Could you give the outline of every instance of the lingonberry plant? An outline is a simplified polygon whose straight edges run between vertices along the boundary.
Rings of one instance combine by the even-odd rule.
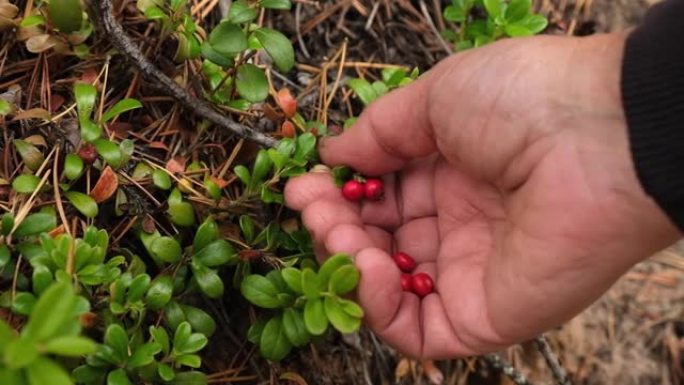
[[[444,8],[444,18],[448,21],[453,23],[454,29],[443,30],[444,37],[453,42],[457,51],[459,51],[482,46],[502,38],[510,37],[531,36],[541,32],[548,26],[548,21],[544,16],[532,13],[532,0],[452,0],[452,4]]]

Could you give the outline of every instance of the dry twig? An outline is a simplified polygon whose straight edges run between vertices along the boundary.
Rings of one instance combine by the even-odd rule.
[[[572,385],[572,383],[569,379],[565,370],[560,363],[559,359],[552,350],[545,336],[541,335],[535,338],[535,343],[540,353],[541,353],[552,372],[557,384],[560,385]]]
[[[225,128],[240,136],[266,147],[273,147],[277,144],[277,140],[237,122],[215,110],[209,103],[193,96],[153,65],[127,35],[112,13],[112,5],[111,0],[102,0],[98,1],[90,0],[89,7],[97,23],[105,32],[117,49],[127,57],[139,70],[147,78],[153,81],[165,92],[193,112],[217,125]]]

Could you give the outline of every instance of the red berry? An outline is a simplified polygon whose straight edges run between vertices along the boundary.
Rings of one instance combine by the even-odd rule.
[[[367,179],[364,188],[364,194],[367,199],[373,201],[377,201],[382,199],[384,195],[384,184],[382,180],[373,178],[374,179]]]
[[[411,285],[414,293],[421,297],[421,298],[426,296],[434,291],[434,284],[432,278],[428,274],[424,273],[418,273],[413,275],[411,279]]]
[[[394,261],[401,271],[405,273],[411,273],[416,267],[416,262],[412,257],[405,253],[401,252],[397,252],[393,257]]]
[[[411,282],[412,278],[410,274],[405,273],[401,275],[401,284],[402,290],[408,292],[413,292]]]
[[[356,202],[361,200],[364,195],[364,184],[356,180],[351,180],[346,182],[342,188],[342,194],[347,200]]]
[[[94,146],[90,143],[85,143],[87,144],[82,145],[78,152],[78,156],[82,159],[85,164],[93,164],[96,160],[98,155],[96,150]]]

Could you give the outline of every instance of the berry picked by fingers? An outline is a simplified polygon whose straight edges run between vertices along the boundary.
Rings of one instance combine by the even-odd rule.
[[[370,201],[377,201],[381,200],[384,196],[384,183],[382,180],[375,178],[371,178],[366,180],[364,187],[364,194],[366,199]]]
[[[414,259],[409,255],[403,252],[396,252],[393,257],[395,263],[403,273],[412,273],[415,269],[417,265]]]
[[[403,291],[408,292],[413,292],[411,280],[412,282],[412,277],[410,274],[404,273],[401,276],[401,286]]]
[[[428,274],[424,273],[418,273],[413,275],[411,279],[411,284],[413,292],[422,298],[434,292],[434,284],[432,278]]]
[[[353,202],[358,202],[362,200],[364,196],[364,184],[356,180],[349,180],[343,185],[342,190],[342,194],[344,197],[346,199]]]

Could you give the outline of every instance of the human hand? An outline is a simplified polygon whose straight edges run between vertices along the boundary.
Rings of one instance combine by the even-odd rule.
[[[586,38],[540,37],[510,40],[453,56],[438,65],[419,80],[378,100],[363,113],[354,127],[339,136],[323,141],[319,150],[325,164],[349,166],[366,175],[384,175],[387,190],[384,201],[358,204],[345,201],[328,173],[313,173],[294,179],[286,186],[286,201],[291,208],[303,211],[303,221],[314,237],[318,257],[344,251],[354,255],[362,276],[357,297],[366,311],[366,324],[389,344],[408,356],[437,359],[484,353],[526,340],[567,320],[595,300],[632,265],[678,239],[678,231],[640,186],[632,164],[620,96],[620,69],[625,36],[621,34]],[[418,271],[428,272],[435,280],[436,292],[422,299],[400,290],[400,272],[389,255],[395,251],[405,251],[419,261]]]

